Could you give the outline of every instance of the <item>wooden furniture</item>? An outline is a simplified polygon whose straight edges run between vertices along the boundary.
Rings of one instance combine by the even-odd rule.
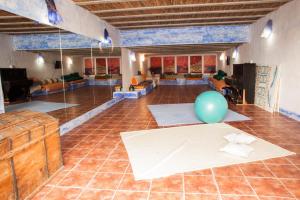
[[[26,99],[30,97],[30,87],[32,84],[32,80],[29,80],[27,77],[26,69],[20,68],[0,68],[1,79],[2,83],[2,87],[5,101],[8,102],[12,102],[19,99]]]
[[[58,120],[46,114],[28,111],[19,111],[0,115],[0,199],[7,200],[24,199],[31,196],[35,190],[36,190],[46,182],[56,171],[62,167],[62,160],[60,142],[59,127]]]
[[[218,80],[214,78],[209,78],[209,82],[210,80],[216,90],[220,92],[224,87],[228,87],[228,86],[222,78],[222,80]]]
[[[245,63],[243,64],[234,64],[233,67],[233,73],[232,78],[228,79],[227,77],[225,80],[226,84],[230,85],[232,87],[237,89],[240,97],[240,103],[243,104],[254,104],[255,96],[255,91],[256,71],[256,64],[252,63]]]
[[[64,82],[57,82],[55,83],[49,83],[42,85],[42,90],[49,92],[58,91],[63,90],[65,88],[66,91],[69,87],[69,83],[68,82],[62,83]]]

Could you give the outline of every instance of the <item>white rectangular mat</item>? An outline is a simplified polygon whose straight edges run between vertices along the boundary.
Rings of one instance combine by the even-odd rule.
[[[259,138],[249,146],[255,149],[248,158],[237,157],[218,150],[228,143],[223,136],[232,133],[244,133],[246,132],[223,123],[217,124],[210,124],[187,126],[139,131],[121,133],[122,138],[129,156],[130,163],[136,180],[140,180],[158,178],[168,176],[173,174],[223,166],[267,159],[292,155],[293,153]]]
[[[160,126],[185,125],[190,124],[196,124],[203,123],[202,121],[198,120],[194,111],[194,104],[192,103],[183,103],[181,104],[164,104],[152,105],[148,105],[148,107],[155,119],[159,127]],[[233,111],[229,109],[226,116],[224,122],[239,121],[252,120],[246,116],[243,115]]]

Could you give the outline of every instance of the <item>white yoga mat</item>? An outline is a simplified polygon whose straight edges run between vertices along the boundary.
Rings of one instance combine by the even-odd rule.
[[[205,169],[210,168],[230,165],[286,156],[294,154],[294,153],[272,144],[259,138],[249,146],[255,149],[248,158],[237,157],[218,150],[228,143],[222,136],[232,133],[246,133],[222,122],[217,124],[210,124],[186,126],[179,127],[127,132],[121,133],[122,139],[128,153],[133,172],[136,180],[150,179],[163,177],[179,173]]]
[[[32,102],[27,102],[23,103],[10,105],[5,107],[5,111],[8,112],[16,111],[21,110],[29,110],[37,112],[49,112],[65,108],[74,107],[72,106],[77,106],[78,104],[59,103],[54,102],[40,101],[30,101]]]
[[[177,125],[192,124],[196,124],[203,123],[202,121],[198,120],[195,114],[194,109],[194,104],[192,103],[184,103],[182,104],[166,104],[152,105],[148,105],[148,107],[155,119],[159,127],[160,126],[168,126]],[[240,121],[251,120],[251,119],[243,115],[238,113],[231,110],[228,110],[228,112],[224,120],[224,122],[236,121]]]

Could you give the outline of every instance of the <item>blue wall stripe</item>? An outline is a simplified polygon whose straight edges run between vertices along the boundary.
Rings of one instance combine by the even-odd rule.
[[[223,43],[244,43],[249,42],[249,25],[227,25],[225,26],[205,26],[193,27],[171,28],[159,28],[149,29],[129,30],[121,31],[121,47],[144,46],[172,45],[187,44],[200,44]],[[59,40],[59,34],[34,34],[30,35],[18,35],[13,38],[15,49],[20,50],[54,49],[58,49],[60,47]],[[81,35],[70,33],[72,34],[61,34],[62,44],[62,48],[68,49],[75,48],[90,48],[91,46],[98,47],[98,43],[97,41]]]

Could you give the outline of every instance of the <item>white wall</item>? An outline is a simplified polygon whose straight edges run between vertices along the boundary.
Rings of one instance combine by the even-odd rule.
[[[30,78],[34,77],[39,79],[54,78],[60,77],[62,73],[62,69],[55,69],[54,66],[55,61],[61,60],[60,54],[46,53],[42,53],[43,58],[44,56],[45,64],[40,65],[36,62],[37,54],[29,52],[23,51],[14,51],[12,47],[12,43],[11,36],[5,35],[0,35],[0,68],[6,68],[12,65],[18,68],[27,68],[27,76]],[[63,55],[64,74],[68,74],[74,72],[80,72],[82,75],[82,58],[74,57],[72,65],[68,65],[66,61],[67,57]]]
[[[139,69],[139,65],[138,56],[136,55],[137,60],[135,62],[130,59],[130,54],[133,52],[126,48],[121,48],[121,62],[122,78],[122,82],[123,90],[128,92],[131,81],[131,78],[136,75],[137,75]]]
[[[36,62],[37,54],[29,52],[21,51],[15,51],[13,55],[14,61],[13,60],[13,65],[18,68],[26,68],[27,70],[27,76],[30,78],[34,77],[35,78],[41,79],[52,78],[57,78],[59,77],[63,74],[61,73],[68,74],[74,72],[78,72],[82,75],[82,63],[79,64],[81,65],[75,64],[79,62],[74,62],[74,60],[76,61],[77,60],[73,58],[73,63],[72,65],[68,65],[66,61],[66,57],[64,55],[63,57],[63,61],[64,71],[62,72],[62,69],[56,69],[55,70],[54,65],[56,61],[60,61],[61,59],[60,55],[49,53],[42,53],[41,55],[44,57],[45,63],[41,65]]]
[[[245,44],[239,47],[239,55],[235,62],[236,63],[250,62],[252,61],[258,65],[273,66],[279,66],[281,79],[280,100],[279,107],[283,110],[290,112],[289,115],[293,115],[295,117],[300,119],[300,63],[300,0],[295,0],[284,5],[277,10],[271,13],[265,17],[259,20],[251,26],[251,39],[249,44]],[[266,23],[269,19],[273,19],[273,33],[270,38],[266,39],[260,37],[262,31]]]

